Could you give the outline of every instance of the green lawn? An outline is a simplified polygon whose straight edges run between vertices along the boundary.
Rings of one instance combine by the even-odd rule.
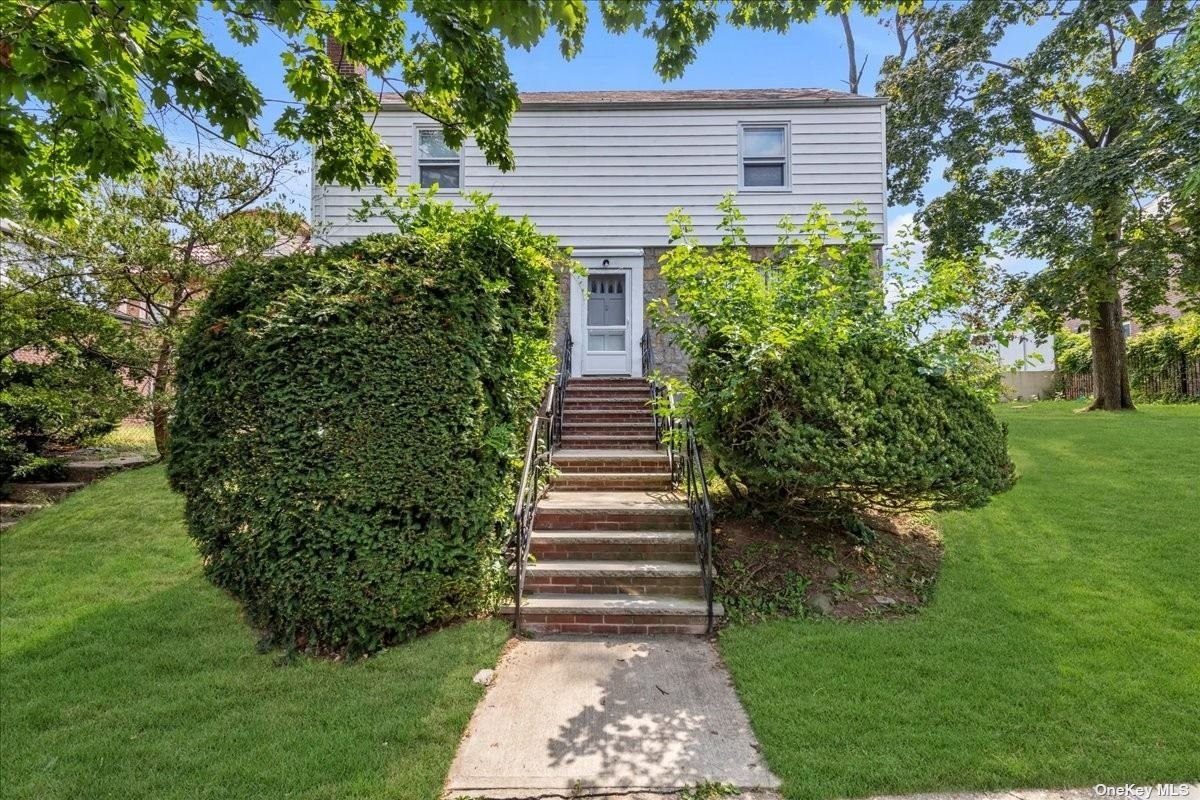
[[[784,780],[787,797],[827,798],[887,793],[1191,781],[1200,774],[1200,407],[1145,407],[1133,414],[1074,414],[1075,404],[1046,403],[1026,408],[1001,408],[1021,477],[1018,486],[982,511],[945,516],[946,558],[934,603],[914,619],[877,623],[783,621],[726,630],[720,644],[772,769]]]
[[[470,678],[479,668],[493,666],[508,632],[500,622],[472,623],[446,630],[353,666],[303,658],[289,666],[277,666],[278,654],[258,655],[255,635],[243,625],[234,603],[202,578],[194,548],[182,530],[180,501],[167,490],[161,467],[111,477],[0,535],[0,793],[5,798],[155,798],[420,798],[436,798],[459,738],[482,691]]]

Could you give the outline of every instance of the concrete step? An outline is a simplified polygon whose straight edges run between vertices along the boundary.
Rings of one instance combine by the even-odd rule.
[[[609,531],[542,530],[533,532],[530,550],[538,560],[651,560],[696,563],[694,535],[690,530],[640,531]]]
[[[675,492],[660,492],[617,490],[613,491],[550,491],[537,505],[534,523],[537,530],[691,530],[691,519],[686,500]]]
[[[527,594],[620,594],[638,596],[651,595],[704,596],[699,564],[662,560],[648,561],[586,559],[582,560],[541,560],[527,564],[525,574],[525,589]]]
[[[44,507],[47,504],[41,503],[17,502],[4,501],[0,503],[0,522],[14,522],[19,518],[34,512]]]
[[[610,490],[633,489],[667,491],[672,489],[672,475],[668,472],[561,472],[553,477],[551,487],[558,490]]]
[[[3,489],[4,494],[9,501],[20,503],[37,503],[47,501],[51,502],[60,500],[68,494],[84,487],[85,482],[15,482],[7,484]]]
[[[601,448],[557,449],[552,455],[552,463],[562,473],[584,472],[589,473],[614,471],[626,473],[639,472],[667,472],[669,463],[666,451],[649,447],[641,449],[623,449]]]
[[[705,634],[707,626],[707,605],[703,599],[668,596],[639,597],[617,594],[570,595],[556,594],[528,594],[522,601],[522,628],[537,633],[566,633],[632,635],[661,634]],[[714,603],[714,621],[723,617],[723,607]],[[515,611],[512,605],[501,609],[501,615],[511,617]]]

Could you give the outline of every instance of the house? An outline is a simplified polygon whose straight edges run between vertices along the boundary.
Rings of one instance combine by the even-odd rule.
[[[399,165],[400,182],[439,187],[439,195],[462,205],[465,191],[489,193],[504,213],[529,216],[541,231],[556,235],[586,270],[586,277],[564,278],[564,327],[571,334],[573,374],[641,376],[640,347],[646,304],[665,292],[657,261],[668,246],[667,213],[680,206],[692,216],[702,245],[719,243],[717,204],[726,192],[735,192],[751,245],[768,248],[776,242],[780,217],[802,218],[818,202],[838,214],[861,201],[885,243],[885,100],[821,89],[754,89],[750,90],[541,92],[523,94],[509,132],[518,167],[507,174],[489,165],[473,142],[456,151],[446,146],[438,123],[408,108],[399,95],[385,95],[374,127],[392,147]],[[313,187],[313,219],[325,242],[332,245],[391,228],[384,219],[355,220],[352,214],[373,191],[318,184]],[[665,342],[653,343],[659,366],[670,371],[681,367],[681,355]]]

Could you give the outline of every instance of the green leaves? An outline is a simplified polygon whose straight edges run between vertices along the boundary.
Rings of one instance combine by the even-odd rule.
[[[500,566],[516,475],[514,455],[553,369],[550,340],[558,302],[556,242],[485,204],[461,213],[450,206],[416,198],[397,209],[398,234],[370,236],[353,244],[258,264],[239,264],[223,275],[198,313],[184,340],[170,470],[172,485],[187,496],[188,528],[202,551],[210,578],[242,601],[251,623],[270,632],[275,643],[322,652],[368,652],[486,608],[508,585]]]
[[[200,0],[62,0],[50,3],[16,0],[0,7],[0,146],[0,216],[10,216],[22,196],[33,216],[62,220],[78,208],[84,190],[102,177],[119,179],[154,171],[155,159],[166,147],[164,135],[146,115],[148,106],[243,148],[260,146],[268,134],[257,126],[267,100],[236,61],[220,53],[200,28]],[[397,174],[393,156],[370,124],[383,92],[397,93],[409,106],[441,122],[453,148],[472,136],[489,162],[509,171],[516,165],[506,131],[518,104],[518,93],[506,60],[506,47],[533,48],[553,30],[565,59],[580,53],[589,16],[586,0],[415,0],[294,0],[282,3],[257,0],[214,0],[211,4],[236,42],[276,48],[283,65],[285,83],[299,105],[287,108],[277,120],[273,133],[312,145],[317,180],[358,188],[368,184],[392,188]],[[799,0],[787,3],[736,0],[726,8],[714,0],[601,0],[601,17],[610,31],[638,31],[656,42],[655,70],[666,80],[680,76],[724,18],[731,24],[783,32],[825,10],[837,13],[848,5],[840,0]],[[341,44],[346,66],[360,65],[368,78],[331,61],[324,46],[330,37]],[[864,9],[878,10],[884,3],[866,0]]]

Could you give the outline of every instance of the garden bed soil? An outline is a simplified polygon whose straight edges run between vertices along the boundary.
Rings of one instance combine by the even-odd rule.
[[[778,616],[825,616],[837,619],[872,619],[903,616],[913,613],[929,600],[937,578],[943,551],[941,539],[934,529],[912,518],[867,517],[868,525],[877,532],[874,541],[863,544],[836,523],[774,520],[722,514],[717,518],[714,551],[717,593],[732,621],[749,621]]]

